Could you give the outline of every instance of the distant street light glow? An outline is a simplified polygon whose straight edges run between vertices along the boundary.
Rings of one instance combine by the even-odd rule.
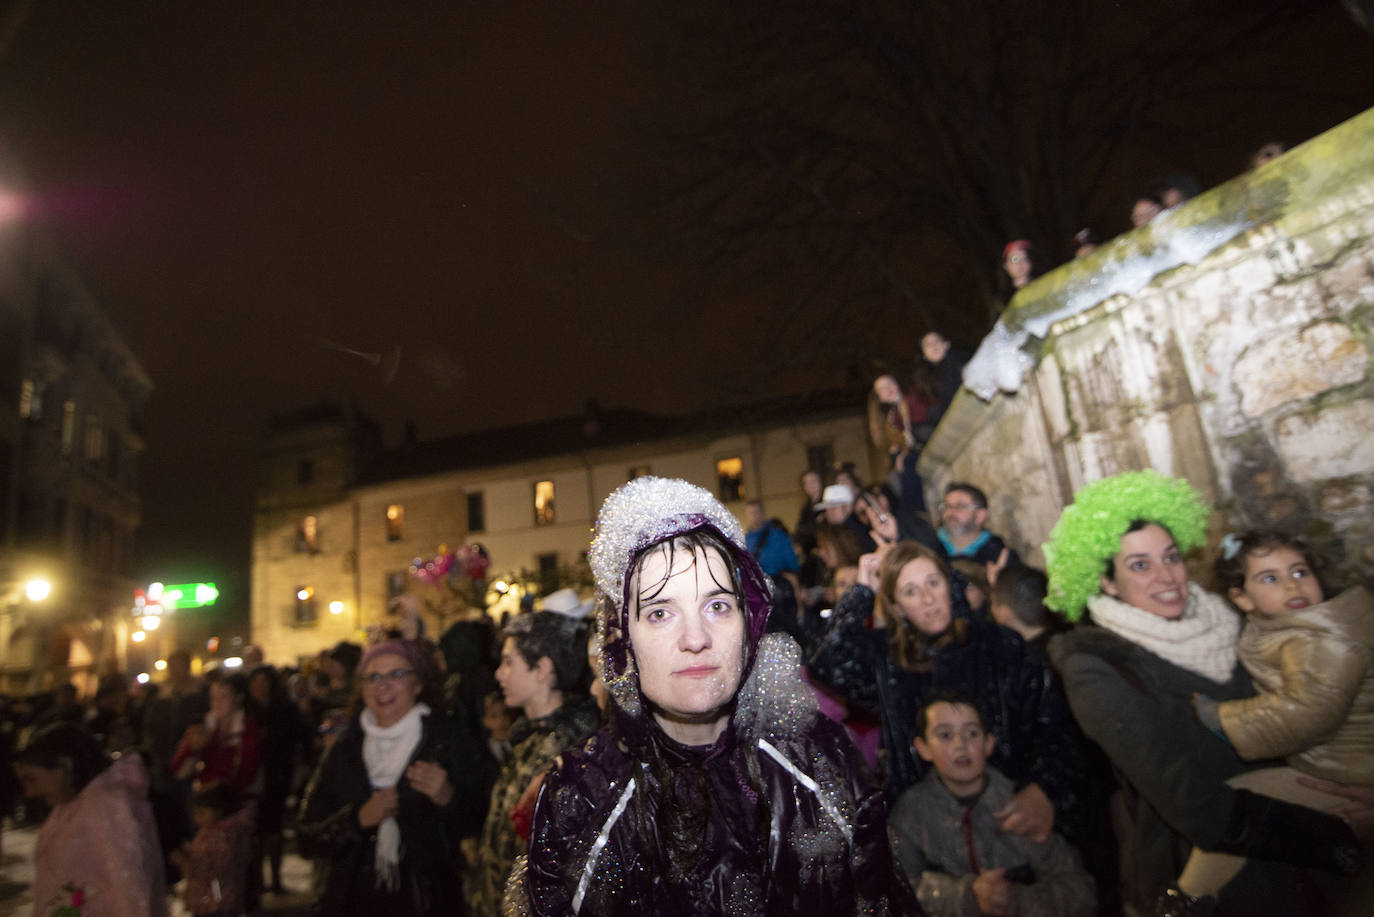
[[[155,670],[160,671],[164,671],[167,667],[167,661],[164,659],[159,659],[155,661],[154,666]]]
[[[146,672],[141,672],[136,677],[136,681],[140,684],[147,684],[150,680],[150,675]]]
[[[145,631],[150,631],[157,630],[160,625],[160,617],[152,615],[148,615],[143,617],[140,623],[142,627]]]
[[[136,643],[142,643],[146,638],[146,633],[141,630],[132,632],[130,639]]]
[[[51,583],[44,579],[40,578],[36,578],[28,581],[25,586],[25,595],[31,601],[37,602],[45,600],[51,594]]]
[[[331,614],[338,615],[343,613],[344,605],[342,601],[335,600],[329,603],[329,610]]]
[[[243,666],[243,658],[235,656],[233,657],[224,658],[222,665],[226,668],[237,668]]]

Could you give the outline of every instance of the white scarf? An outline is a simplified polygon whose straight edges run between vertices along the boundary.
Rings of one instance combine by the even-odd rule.
[[[416,703],[405,715],[389,727],[380,727],[370,709],[362,712],[360,722],[365,734],[362,754],[370,782],[374,790],[394,787],[401,777],[422,737],[422,717],[430,713],[430,709],[425,703]],[[399,826],[393,816],[388,816],[379,823],[374,861],[378,887],[394,890],[399,886],[399,862],[402,852]]]
[[[1087,604],[1090,615],[1097,624],[1175,665],[1219,683],[1228,682],[1233,673],[1237,660],[1236,647],[1241,621],[1220,596],[1208,593],[1190,581],[1188,585],[1189,598],[1182,617],[1174,620],[1166,619],[1134,607],[1106,594],[1099,594],[1090,598]]]

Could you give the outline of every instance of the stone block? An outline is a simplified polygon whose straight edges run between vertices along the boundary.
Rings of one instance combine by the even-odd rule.
[[[1335,387],[1362,381],[1368,369],[1368,354],[1366,348],[1347,325],[1337,322],[1321,322],[1295,334],[1281,332],[1248,348],[1233,367],[1233,383],[1239,392],[1242,412],[1248,417],[1258,417],[1286,403],[1307,399]]]
[[[1356,511],[1363,512],[1374,502],[1374,494],[1368,480],[1356,477],[1326,481],[1322,483],[1319,495],[1320,509],[1323,514],[1333,515]]]
[[[1291,415],[1278,421],[1275,428],[1278,449],[1290,476],[1296,480],[1313,482],[1369,474],[1374,468],[1374,415],[1374,400],[1359,400],[1311,412]]]

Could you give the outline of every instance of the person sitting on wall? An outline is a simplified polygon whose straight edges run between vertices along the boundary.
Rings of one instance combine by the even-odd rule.
[[[1006,546],[1004,540],[984,527],[988,518],[987,497],[980,488],[965,482],[952,482],[945,488],[945,496],[940,508],[942,525],[939,530],[939,538],[950,559],[969,558],[979,563],[1000,563],[1004,566],[1013,566],[1020,563],[1017,553]],[[1004,564],[1000,559],[1004,550],[1007,556]]]

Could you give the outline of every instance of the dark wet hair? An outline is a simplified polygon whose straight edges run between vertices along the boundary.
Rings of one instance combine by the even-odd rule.
[[[973,710],[981,727],[988,732],[987,720],[983,712],[980,701],[964,691],[956,689],[942,689],[931,694],[920,709],[917,716],[918,735],[925,738],[929,727],[929,713],[935,704],[944,703],[957,706],[963,706]]]
[[[991,590],[990,600],[1007,606],[1019,622],[1032,627],[1051,627],[1061,620],[1044,606],[1044,600],[1047,593],[1047,575],[1042,571],[1033,567],[1022,565],[1014,565],[1000,571]]]
[[[521,613],[513,619],[503,632],[503,639],[511,639],[527,666],[534,668],[542,658],[548,657],[552,663],[556,689],[564,693],[575,691],[583,682],[587,663],[585,645],[586,639],[582,623],[551,611]]]
[[[1255,555],[1264,556],[1280,548],[1288,548],[1301,554],[1314,573],[1319,575],[1319,564],[1310,547],[1303,539],[1274,530],[1253,530],[1238,536],[1227,536],[1238,540],[1238,548],[1227,559],[1225,540],[1214,564],[1214,571],[1218,586],[1224,592],[1228,593],[1232,589],[1243,589],[1246,576],[1248,558]]]
[[[40,730],[14,757],[13,763],[30,765],[51,769],[58,769],[69,765],[73,792],[78,793],[96,776],[109,766],[110,761],[94,736],[83,727],[74,724],[58,723]]]
[[[634,614],[638,616],[638,606],[657,597],[666,586],[674,571],[678,552],[687,553],[696,563],[695,556],[698,551],[709,554],[713,552],[721,558],[728,572],[728,582],[721,582],[708,564],[707,571],[714,583],[734,596],[740,603],[743,614],[744,593],[742,580],[728,545],[722,537],[709,528],[700,528],[659,542],[639,552],[631,566],[630,575],[633,582],[641,573],[645,559],[656,552],[663,552],[666,563],[662,579],[655,583],[637,582],[638,592],[632,597]]]

